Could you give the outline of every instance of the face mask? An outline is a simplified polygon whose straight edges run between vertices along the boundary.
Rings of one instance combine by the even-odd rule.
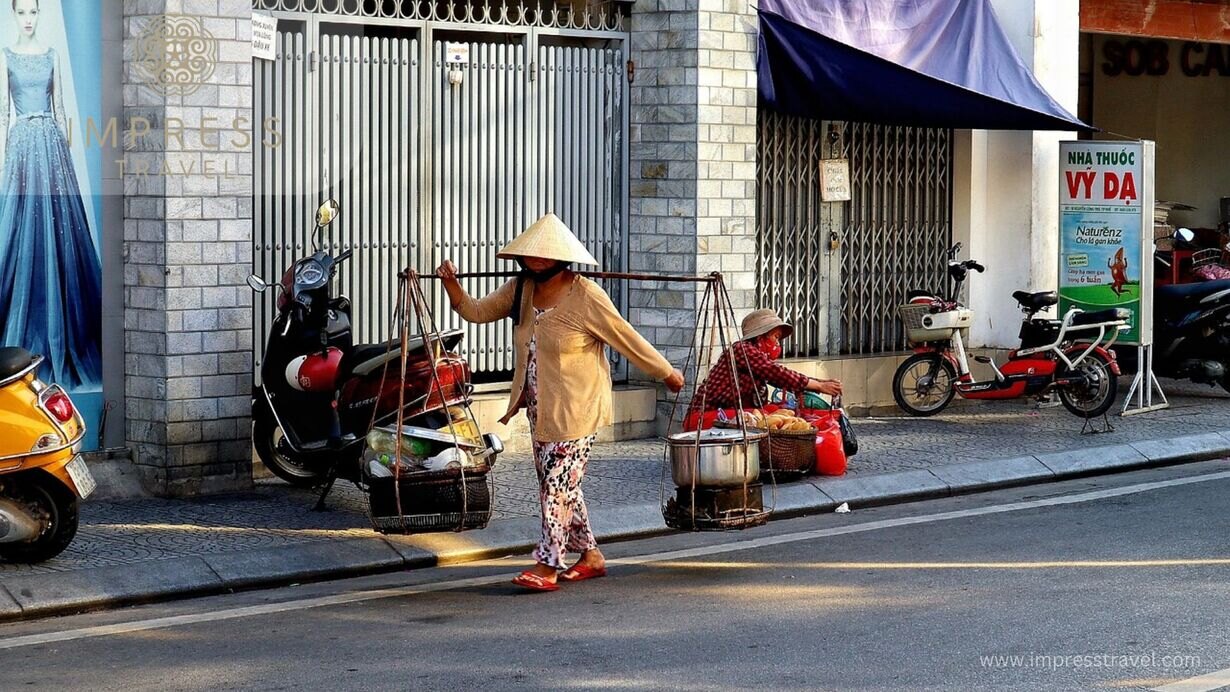
[[[517,261],[521,268],[515,287],[514,300],[510,309],[510,316],[515,327],[520,324],[520,306],[522,305],[525,279],[530,279],[537,283],[544,283],[570,267],[570,263],[557,262],[552,268],[539,272],[535,272],[528,268],[522,259]]]
[[[548,269],[540,272],[536,272],[528,268],[523,262],[518,262],[521,266],[522,270],[521,274],[533,280],[537,283],[544,283],[565,270],[571,265],[561,262]]]
[[[771,360],[777,360],[783,355],[783,348],[780,341],[774,341],[767,339],[761,341],[760,348]]]

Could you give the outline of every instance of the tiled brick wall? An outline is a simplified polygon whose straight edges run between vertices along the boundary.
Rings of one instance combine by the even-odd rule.
[[[692,274],[696,272],[697,119],[698,39],[696,0],[639,0],[632,11],[632,59],[636,64],[635,79],[631,87],[630,152],[631,171],[629,235],[630,271]],[[631,284],[629,319],[678,366],[686,358],[697,293],[683,284],[656,284],[640,282]]]
[[[757,33],[756,15],[752,3],[729,0],[700,0],[699,27],[697,189],[698,272],[722,271],[738,317],[755,308],[756,137],[757,99],[755,62]]]
[[[125,50],[124,119],[145,118],[152,126],[148,135],[127,144],[125,179],[125,316],[127,437],[148,488],[158,494],[177,495],[245,487],[251,484],[249,414],[251,383],[251,294],[244,281],[251,267],[251,144],[231,129],[234,122],[251,127],[250,3],[246,0],[125,0]],[[195,16],[218,43],[218,62],[194,94],[168,96],[152,86],[132,61],[136,40],[154,16],[182,14]]]
[[[755,306],[755,153],[756,90],[754,61],[756,33],[755,11],[748,3],[731,0],[638,0],[632,12],[632,58],[637,65],[632,89],[631,150],[630,252],[632,272],[703,274],[721,270],[739,316]],[[701,289],[675,284],[640,283],[630,287],[630,320],[680,368],[690,349]],[[661,410],[668,409],[663,395]]]

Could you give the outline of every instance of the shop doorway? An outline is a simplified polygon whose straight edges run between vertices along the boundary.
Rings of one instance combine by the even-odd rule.
[[[758,151],[757,284],[758,306],[775,309],[797,329],[787,344],[787,357],[815,357],[843,354],[878,354],[905,351],[907,341],[896,311],[911,289],[942,290],[946,284],[944,254],[952,238],[952,201],[951,130],[889,126],[796,118],[761,109],[758,119]],[[822,161],[835,159],[848,161],[850,201],[822,201],[820,175]]]

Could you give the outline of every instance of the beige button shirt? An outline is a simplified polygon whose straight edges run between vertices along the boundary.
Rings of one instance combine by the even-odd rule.
[[[508,412],[509,417],[522,408],[530,341],[536,329],[538,373],[538,417],[533,439],[540,442],[557,442],[584,438],[612,422],[612,380],[605,348],[608,344],[653,379],[662,381],[674,371],[672,365],[621,316],[604,290],[592,280],[578,276],[570,290],[555,307],[535,321],[532,301],[534,282],[527,280],[520,309],[521,318],[513,333],[515,345],[515,370]],[[514,301],[516,280],[512,279],[483,299],[467,298],[452,307],[462,318],[475,323],[490,323],[509,316]]]

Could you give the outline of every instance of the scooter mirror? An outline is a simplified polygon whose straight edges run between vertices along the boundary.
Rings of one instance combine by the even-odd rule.
[[[269,287],[267,283],[262,279],[254,274],[250,274],[247,278],[247,283],[251,288],[253,290],[259,293],[266,291]]]
[[[1173,237],[1177,240],[1184,243],[1191,243],[1195,241],[1195,234],[1191,229],[1185,228],[1177,228]]]
[[[322,228],[328,225],[340,215],[340,205],[335,199],[329,199],[318,208],[316,215],[316,224],[318,228]]]

